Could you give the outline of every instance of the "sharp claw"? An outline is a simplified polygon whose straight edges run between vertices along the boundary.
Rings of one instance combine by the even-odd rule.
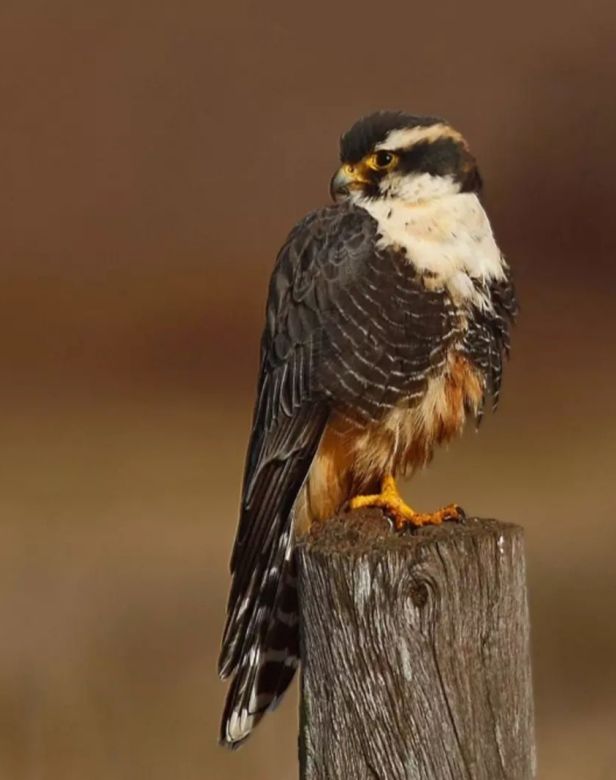
[[[466,519],[466,514],[463,509],[463,508],[456,504],[450,506],[445,508],[443,516],[443,520],[450,520],[460,522],[464,522]]]

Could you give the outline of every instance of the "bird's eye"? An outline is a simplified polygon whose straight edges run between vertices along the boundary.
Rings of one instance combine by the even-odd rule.
[[[369,159],[369,165],[375,170],[384,170],[392,168],[395,163],[396,157],[394,153],[384,150],[377,150]]]

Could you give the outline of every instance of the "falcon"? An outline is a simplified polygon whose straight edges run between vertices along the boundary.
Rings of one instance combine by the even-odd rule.
[[[462,510],[454,503],[431,513],[418,512],[402,500],[395,479],[427,465],[436,446],[460,435],[467,415],[479,422],[485,403],[498,401],[504,357],[509,353],[509,329],[518,308],[509,268],[498,247],[481,200],[482,179],[464,137],[443,119],[382,111],[357,121],[340,140],[341,166],[331,181],[332,204],[310,213],[294,227],[278,255],[269,286],[256,401],[244,475],[239,525],[231,561],[232,582],[219,667],[221,678],[233,677],[222,718],[221,742],[233,748],[245,740],[266,712],[274,707],[291,682],[299,661],[297,592],[293,553],[294,538],[346,508],[381,507],[398,529],[463,518]]]

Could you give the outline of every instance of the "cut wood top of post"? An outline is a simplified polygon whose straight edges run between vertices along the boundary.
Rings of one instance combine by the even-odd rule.
[[[313,524],[309,533],[297,540],[298,547],[309,547],[312,551],[357,554],[398,550],[408,552],[410,548],[418,548],[426,544],[450,540],[488,535],[507,536],[522,534],[522,529],[518,526],[492,519],[468,518],[463,522],[446,522],[440,525],[429,525],[400,532],[394,530],[390,522],[380,509],[363,509],[341,514],[324,522]]]

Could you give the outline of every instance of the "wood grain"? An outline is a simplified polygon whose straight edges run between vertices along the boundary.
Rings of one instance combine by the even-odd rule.
[[[535,776],[532,691],[529,652],[529,628],[522,529],[492,520],[472,519],[397,535],[379,511],[367,510],[324,522],[298,543],[297,556],[300,597],[302,654],[300,768],[302,780],[529,780]]]

